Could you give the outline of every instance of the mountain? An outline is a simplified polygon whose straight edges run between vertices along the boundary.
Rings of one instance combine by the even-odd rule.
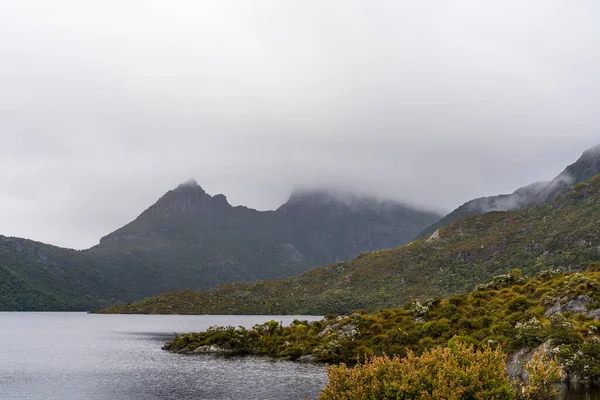
[[[395,247],[406,242],[425,226],[439,218],[435,213],[417,210],[399,203],[379,201],[371,198],[324,191],[305,191],[293,193],[288,202],[275,211],[259,211],[241,206],[231,206],[224,195],[211,196],[195,181],[191,180],[168,192],[130,223],[102,238],[97,246],[81,251],[69,250],[23,239],[0,237],[0,310],[76,310],[96,308],[121,301],[129,301],[162,292],[186,288],[200,290],[233,281],[248,282],[296,275],[316,266],[351,258],[362,252]]]
[[[542,205],[549,201],[563,190],[588,179],[600,173],[600,144],[585,151],[577,161],[568,167],[550,182],[538,182],[519,189],[513,193],[509,194],[478,198],[467,202],[438,221],[429,226],[419,233],[417,237],[421,238],[431,235],[438,229],[464,217],[483,214],[493,211],[504,211],[517,210]]]
[[[482,215],[468,217],[441,228],[429,238],[416,240],[398,248],[362,254],[352,260],[314,269],[296,277],[247,284],[230,283],[206,292],[182,291],[162,294],[126,305],[112,307],[102,311],[109,313],[243,314],[303,314],[324,315],[330,313],[346,314],[355,309],[375,310],[399,306],[415,298],[421,299],[458,293],[474,288],[478,284],[491,280],[495,276],[519,267],[526,274],[536,274],[545,269],[562,267],[568,270],[580,269],[600,258],[600,174],[591,179],[563,191],[543,206],[507,212],[492,212]]]
[[[194,181],[190,181],[167,193],[132,222],[101,239],[99,244],[89,251],[109,265],[119,266],[124,280],[136,282],[137,287],[130,288],[138,298],[162,291],[185,288],[204,289],[232,281],[247,282],[296,275],[312,267],[351,258],[362,252],[395,247],[406,242],[422,227],[440,217],[435,213],[415,210],[398,203],[322,191],[306,191],[293,193],[288,202],[275,211],[258,211],[244,207],[232,207],[223,195],[210,196]]]
[[[540,191],[530,203],[530,205],[542,205],[556,196],[563,190],[576,184],[584,181],[600,173],[600,144],[585,151],[579,159],[574,163],[570,165],[560,174],[544,187]]]
[[[276,213],[285,223],[289,227],[288,234],[301,250],[317,249],[319,259],[323,261],[321,264],[343,261],[353,257],[365,251],[394,248],[409,241],[414,237],[415,227],[422,225],[425,220],[433,221],[439,219],[440,215],[421,211],[389,201],[382,201],[372,198],[346,193],[322,191],[298,191],[292,194],[288,202],[279,208]]]

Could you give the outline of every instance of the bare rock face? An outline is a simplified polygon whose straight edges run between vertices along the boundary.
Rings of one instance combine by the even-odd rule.
[[[510,377],[517,378],[524,380],[528,379],[528,375],[524,368],[527,363],[532,357],[535,352],[535,349],[528,348],[524,348],[514,353],[509,357],[507,361],[506,368],[507,372]]]
[[[569,301],[567,298],[558,299],[555,304],[548,308],[544,315],[548,317],[558,313],[570,312],[575,314],[580,313],[590,318],[594,318],[596,320],[600,320],[600,309],[595,309],[591,310],[587,308],[590,299],[587,295],[581,295]]]
[[[281,251],[285,259],[291,262],[299,262],[303,261],[303,257],[302,255],[294,245],[289,243],[288,243],[283,244],[278,246],[278,250]]]
[[[205,192],[203,188],[194,180],[190,180],[165,194],[151,209],[158,218],[165,219],[179,215],[196,216],[203,216],[208,217],[222,213],[233,207],[227,201],[226,197],[222,194],[211,196]]]
[[[440,234],[439,229],[438,229],[428,238],[426,242],[429,243],[433,242],[440,239]]]
[[[527,382],[530,377],[525,369],[525,366],[532,358],[536,353],[543,353],[550,354],[552,347],[552,341],[548,339],[548,341],[535,348],[524,348],[514,353],[507,358],[506,369],[509,376],[513,378],[517,378]]]
[[[201,186],[194,180],[189,180],[166,193],[153,205],[142,213],[136,220],[122,228],[100,239],[101,244],[117,240],[145,239],[161,235],[174,230],[160,225],[179,219],[200,219],[209,221],[221,217],[234,208],[228,202],[225,196],[221,194],[213,196],[207,194]]]

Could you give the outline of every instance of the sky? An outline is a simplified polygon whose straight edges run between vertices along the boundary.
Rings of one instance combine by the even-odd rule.
[[[132,220],[168,190],[193,177],[209,194],[225,193],[230,203],[264,210],[279,207],[295,188],[333,188],[408,202],[424,208],[448,211],[475,197],[511,192],[532,182],[552,179],[588,148],[600,143],[600,23],[600,2],[571,0],[418,0],[214,0],[102,0],[0,1],[0,235],[23,237],[77,249],[90,247],[105,235]]]

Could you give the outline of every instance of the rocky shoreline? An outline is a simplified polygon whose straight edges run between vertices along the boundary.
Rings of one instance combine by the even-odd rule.
[[[419,354],[435,347],[447,347],[458,341],[480,348],[500,346],[507,355],[506,370],[510,376],[526,380],[525,365],[539,352],[559,362],[564,380],[573,383],[600,383],[600,268],[600,264],[592,264],[587,271],[579,273],[565,273],[558,270],[545,271],[535,278],[524,279],[517,269],[508,275],[503,275],[469,293],[444,299],[430,299],[422,302],[414,301],[399,308],[384,310],[371,314],[360,311],[344,316],[327,315],[324,319],[312,322],[295,320],[287,327],[276,321],[270,321],[250,329],[239,327],[211,327],[207,331],[179,335],[163,346],[164,350],[180,354],[204,354],[229,356],[244,355],[263,356],[294,361],[336,364],[363,362],[371,355],[394,354],[404,357],[410,352]]]
[[[549,341],[535,348],[523,348],[518,351],[508,355],[506,362],[506,369],[509,377],[518,379],[524,381],[528,381],[528,374],[525,368],[526,364],[531,361],[536,353],[552,354],[552,343]],[[245,356],[252,355],[245,352],[213,345],[202,346],[192,349],[188,347],[180,347],[173,344],[173,342],[167,342],[161,349],[175,354],[194,355],[235,356]],[[314,354],[308,354],[297,358],[289,357],[282,358],[286,360],[301,363],[306,363],[327,364],[323,361],[320,361]],[[585,385],[590,383],[589,380],[579,378],[575,376],[568,376],[563,373],[563,383],[567,383],[573,385]]]

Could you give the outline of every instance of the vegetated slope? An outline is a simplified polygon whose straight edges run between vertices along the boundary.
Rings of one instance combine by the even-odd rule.
[[[215,327],[203,332],[180,335],[165,345],[164,349],[182,353],[215,353],[264,355],[293,359],[303,358],[323,362],[354,362],[358,359],[363,361],[370,355],[406,355],[409,350],[419,353],[434,347],[451,345],[452,342],[461,341],[479,346],[500,344],[505,351],[513,354],[507,366],[510,374],[516,376],[521,375],[523,365],[533,353],[533,349],[539,346],[550,352],[549,357],[556,355],[568,377],[600,382],[600,271],[600,264],[595,263],[582,273],[566,273],[553,269],[543,271],[537,278],[524,279],[519,270],[500,276],[468,293],[444,299],[429,299],[423,302],[411,302],[400,308],[383,310],[370,314],[355,312],[348,316],[329,315],[320,321],[294,321],[290,327],[283,327],[275,320],[250,329],[229,327]]]
[[[519,189],[511,194],[477,198],[466,203],[426,228],[417,235],[418,238],[429,236],[438,229],[464,217],[482,214],[493,211],[506,211],[522,209],[542,205],[551,200],[563,190],[588,179],[600,173],[600,144],[585,151],[580,158],[550,182],[538,182]]]
[[[362,254],[350,261],[313,269],[297,277],[247,284],[231,283],[207,292],[183,291],[163,294],[126,305],[107,308],[104,312],[127,313],[237,314],[308,314],[347,313],[355,309],[373,310],[398,306],[412,299],[453,294],[474,288],[476,284],[488,281],[495,275],[519,268],[527,274],[535,274],[548,267],[580,268],[600,258],[600,175],[567,190],[544,206],[517,211],[497,212],[465,218],[439,230],[427,239],[416,240],[399,248]]]
[[[68,311],[90,309],[99,305],[109,305],[122,298],[118,282],[111,281],[96,259],[79,251],[64,249],[24,239],[0,236],[0,311],[27,311],[36,310],[40,311],[63,310]]]
[[[260,279],[272,279],[298,274],[312,267],[351,258],[362,251],[394,247],[406,242],[426,225],[440,217],[434,213],[417,210],[399,203],[387,202],[356,196],[343,198],[325,191],[297,193],[279,210],[262,212],[243,207],[232,207],[223,195],[210,196],[193,180],[168,192],[132,222],[101,239],[100,244],[88,250],[80,251],[59,248],[19,238],[0,238],[0,310],[87,310],[178,289],[206,289],[231,281],[251,282]]]

